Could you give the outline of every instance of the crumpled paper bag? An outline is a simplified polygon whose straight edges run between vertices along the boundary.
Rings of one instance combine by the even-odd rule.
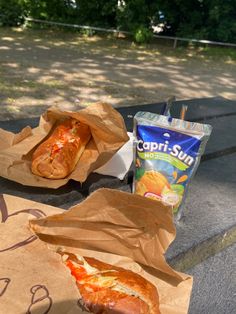
[[[0,195],[0,233],[1,237],[0,246],[0,313],[5,314],[43,314],[47,313],[54,314],[62,313],[69,314],[73,314],[82,313],[78,304],[80,296],[72,278],[67,270],[62,264],[60,256],[47,249],[47,246],[34,235],[29,229],[28,224],[28,220],[34,218],[45,217],[48,215],[62,212],[64,210],[9,195]],[[61,289],[61,287],[66,287],[66,289]]]
[[[63,246],[69,251],[81,254],[87,256],[92,256],[105,262],[125,267],[141,274],[156,285],[160,296],[160,309],[162,314],[187,313],[188,309],[192,285],[192,277],[174,270],[166,263],[164,255],[169,245],[174,239],[176,234],[173,222],[172,211],[170,207],[165,206],[161,203],[141,196],[119,191],[108,189],[99,189],[78,205],[61,214],[45,217],[30,221],[30,227],[42,241],[46,242],[53,249]]]
[[[112,106],[105,103],[97,103],[77,112],[73,112],[61,111],[55,108],[51,108],[41,116],[39,126],[33,129],[28,126],[16,134],[0,129],[0,176],[15,181],[24,185],[51,188],[57,188],[65,184],[71,179],[81,182],[84,182],[90,173],[102,166],[129,140],[123,118]],[[63,179],[50,179],[44,178],[34,175],[31,171],[31,160],[33,152],[37,145],[49,135],[57,121],[66,117],[72,117],[79,120],[83,123],[87,124],[91,129],[92,137],[75,168],[73,172],[67,177]]]

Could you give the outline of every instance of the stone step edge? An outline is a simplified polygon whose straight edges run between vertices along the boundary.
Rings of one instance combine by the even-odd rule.
[[[186,251],[181,253],[173,258],[167,259],[167,261],[170,265],[172,267],[177,271],[184,272],[188,270],[199,264],[208,258],[216,254],[225,249],[236,242],[236,224],[227,230],[223,230],[220,234],[218,234],[199,243],[195,246]]]

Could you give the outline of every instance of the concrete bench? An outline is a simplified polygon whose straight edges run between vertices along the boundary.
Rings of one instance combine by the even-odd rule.
[[[175,269],[188,272],[194,275],[194,284],[190,307],[190,314],[201,313],[232,313],[236,307],[232,289],[236,286],[231,282],[233,267],[233,258],[236,252],[235,240],[236,236],[236,133],[236,101],[231,101],[218,97],[180,101],[174,103],[172,113],[174,117],[178,117],[182,104],[189,105],[186,119],[190,121],[199,121],[211,124],[213,128],[213,133],[207,145],[206,151],[196,174],[192,181],[184,207],[184,215],[182,219],[177,225],[177,238],[168,250],[166,256],[168,261]],[[66,209],[82,200],[93,191],[103,186],[131,192],[132,172],[129,172],[123,181],[112,177],[95,174],[91,174],[88,179],[81,187],[79,183],[71,181],[66,185],[56,190],[31,187],[27,187],[0,177],[0,193],[11,194]],[[130,107],[125,107],[117,110],[123,115],[128,131],[132,130],[132,118],[137,111],[147,111],[160,113],[163,103]],[[38,124],[38,118],[9,121],[0,121],[0,127],[12,131],[17,132],[27,125],[34,127]],[[214,274],[214,279],[210,274]]]

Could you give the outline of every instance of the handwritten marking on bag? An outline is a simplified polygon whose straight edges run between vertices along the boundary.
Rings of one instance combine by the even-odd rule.
[[[12,217],[16,216],[20,214],[29,214],[37,218],[44,217],[47,215],[41,210],[37,209],[27,209],[16,211],[11,214],[8,213],[8,211],[6,203],[4,199],[3,195],[0,195],[0,211],[2,218],[0,222],[1,223],[6,223],[6,221]],[[36,240],[37,238],[37,236],[35,235],[31,235],[25,239],[14,244],[8,247],[0,249],[0,253],[10,250],[13,250],[26,245]]]
[[[9,279],[11,278],[0,278],[0,297],[2,297],[6,291],[11,280]]]
[[[48,314],[52,306],[52,298],[50,297],[48,289],[47,290],[46,286],[37,284],[31,287],[30,291],[32,295],[31,300],[31,302],[27,310],[26,314],[33,314],[34,309],[32,308],[36,305],[34,304],[41,305],[38,303],[43,302],[42,305],[45,304],[45,300],[48,304],[44,305],[46,306],[46,309],[42,309],[42,313],[40,314]]]

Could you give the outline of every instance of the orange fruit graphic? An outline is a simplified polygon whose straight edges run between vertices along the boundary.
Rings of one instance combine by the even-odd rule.
[[[160,196],[164,187],[170,188],[170,185],[168,181],[165,176],[158,172],[152,170],[144,173],[144,174],[138,182],[137,181],[136,188],[136,193],[139,194],[143,195],[146,192],[150,192],[154,193]]]
[[[136,194],[143,195],[147,192],[147,188],[146,187],[141,181],[137,181],[136,183],[135,192]]]

